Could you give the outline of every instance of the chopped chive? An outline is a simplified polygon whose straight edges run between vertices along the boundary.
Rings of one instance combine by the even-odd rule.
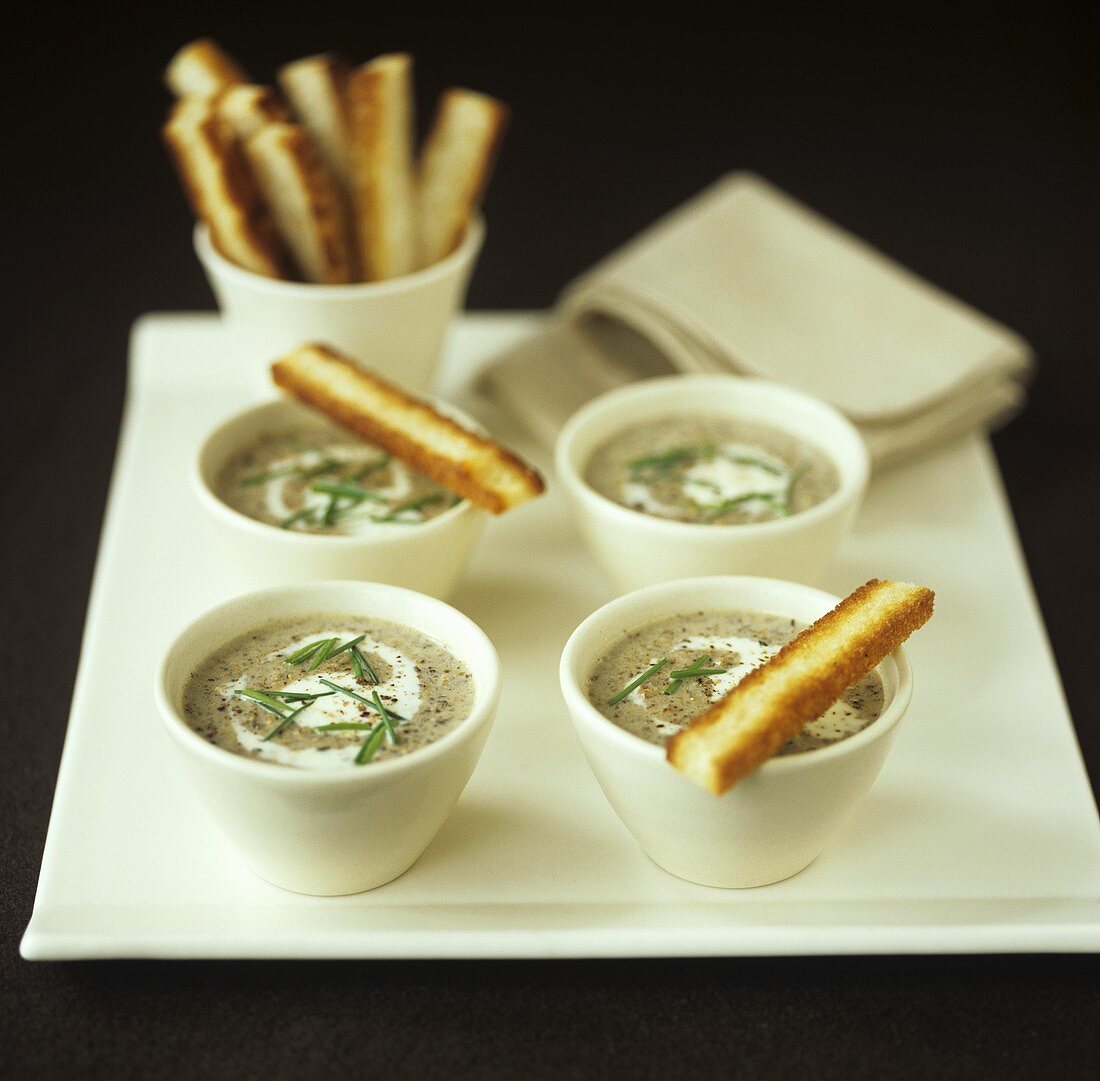
[[[353,669],[357,678],[362,679],[365,673],[372,683],[378,685],[381,681],[366,656],[361,652],[356,644],[351,647],[351,657]]]
[[[366,637],[364,633],[338,646],[329,652],[328,657],[329,661],[345,651],[352,650]]]
[[[392,721],[391,716],[382,702],[376,689],[372,693],[372,698],[386,728],[386,732],[391,744],[395,744],[399,742]]]
[[[334,495],[330,495],[329,500],[321,519],[321,526],[325,527],[333,525],[336,519],[336,512],[338,504],[338,497]]]
[[[671,695],[676,693],[682,685],[684,679],[678,678],[671,681],[663,693],[666,695]]]
[[[748,455],[726,454],[725,457],[730,461],[736,464],[750,465],[776,476],[784,476],[788,471],[786,467],[776,465],[763,459]]]
[[[608,701],[609,706],[614,705],[626,698],[629,694],[655,675],[670,663],[666,658],[653,665],[625,687],[621,691]]]
[[[397,521],[399,515],[406,512],[417,511],[423,507],[441,501],[446,498],[442,493],[432,493],[393,507],[386,515],[373,518],[373,522],[392,522]]]
[[[717,518],[721,517],[733,509],[743,504],[754,501],[761,501],[769,503],[778,512],[782,512],[782,503],[774,493],[751,492],[741,496],[725,500],[718,504],[701,508],[707,512],[707,519],[712,521]]]
[[[331,638],[322,641],[319,648],[313,655],[309,665],[309,671],[314,671],[324,663],[328,658],[332,650],[338,642],[338,638]]]
[[[312,518],[314,514],[314,508],[308,508],[297,512],[284,519],[280,523],[280,528],[289,529],[300,520]]]
[[[713,444],[708,444],[675,447],[663,452],[635,459],[627,463],[627,468],[635,472],[653,469],[669,469],[677,465],[700,458],[709,458],[714,456],[715,448]]]
[[[244,478],[240,482],[240,486],[252,486],[296,473],[299,467],[293,466],[287,466],[257,474]]]
[[[319,639],[302,647],[297,651],[286,658],[286,662],[290,664],[297,664],[303,662],[319,650],[326,640],[324,639]]]
[[[349,482],[316,482],[311,487],[311,491],[335,497],[351,499],[360,502],[367,500],[382,503],[389,503],[386,498],[371,490]]]
[[[269,741],[281,732],[301,714],[306,709],[312,704],[307,702],[289,714],[284,716],[280,723],[273,728],[267,735],[262,738],[264,742]]]
[[[313,467],[301,470],[300,476],[303,481],[311,480],[315,477],[341,469],[343,463],[331,457],[327,457],[324,461]]]
[[[683,679],[724,674],[728,671],[724,668],[703,668],[699,669],[687,669],[670,672],[668,677],[672,680],[682,681]]]
[[[391,456],[385,453],[381,458],[371,463],[365,465],[351,476],[350,481],[355,482],[360,481],[373,472],[389,464],[391,460]]]
[[[372,731],[363,744],[355,759],[355,765],[364,764],[370,761],[373,757],[381,743],[386,731],[384,724],[380,722]]]
[[[336,693],[332,691],[318,692],[301,692],[279,691],[266,692],[272,697],[288,702],[311,702],[323,697],[333,696]]]
[[[360,695],[354,691],[337,684],[329,680],[322,678],[321,682],[335,691],[339,691],[348,697],[374,710],[379,710],[374,702]],[[407,719],[390,710],[386,710],[387,715],[393,720],[404,721]]]
[[[349,731],[371,731],[375,726],[367,723],[353,722],[338,722],[314,727],[313,731],[318,732]]]
[[[263,691],[251,688],[237,689],[237,695],[253,702],[268,712],[273,714],[281,719],[286,717],[286,706]]]

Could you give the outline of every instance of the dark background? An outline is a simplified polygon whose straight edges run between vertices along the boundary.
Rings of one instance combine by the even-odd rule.
[[[867,958],[576,963],[111,963],[29,966],[15,952],[33,900],[121,407],[128,324],[145,311],[213,306],[189,246],[189,217],[158,142],[166,101],[159,72],[177,45],[212,33],[262,81],[283,61],[336,46],[360,60],[396,47],[416,52],[422,113],[446,84],[463,82],[509,100],[515,116],[488,204],[489,240],[470,292],[471,307],[545,307],[568,278],[727,169],[750,166],[930,279],[1019,331],[1033,343],[1042,365],[1029,410],[994,440],[1095,788],[1100,777],[1100,728],[1095,707],[1097,563],[1098,192],[1095,15],[1083,4],[879,8],[747,9],[718,4],[565,8],[391,5],[250,7],[191,3],[172,9],[134,4],[8,9],[4,55],[4,221],[8,341],[0,489],[5,528],[0,573],[4,782],[0,792],[0,1071],[7,1076],[309,1076],[327,1070],[370,1076],[581,1077],[623,1068],[636,1076],[857,1077],[1092,1077],[1100,1057],[1100,994],[1094,957]]]

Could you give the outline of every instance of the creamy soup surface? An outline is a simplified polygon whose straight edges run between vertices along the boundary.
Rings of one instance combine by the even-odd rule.
[[[381,526],[422,523],[444,512],[460,501],[453,493],[405,463],[335,425],[315,425],[262,434],[224,466],[215,485],[218,496],[231,507],[256,520],[294,531],[352,534]]]
[[[595,663],[587,684],[587,698],[605,716],[625,730],[659,746],[737,684],[748,672],[761,665],[807,625],[788,618],[759,611],[695,611],[648,622],[622,638]],[[813,750],[841,740],[867,727],[883,712],[884,689],[881,677],[874,670],[848,690],[827,712],[808,725],[778,753],[789,754]]]
[[[211,743],[238,754],[293,767],[316,769],[351,768],[412,753],[453,730],[472,711],[474,680],[467,666],[433,638],[402,623],[320,613],[309,618],[270,622],[234,639],[207,658],[192,675],[184,691],[183,710],[188,725]]]
[[[699,524],[730,525],[769,521],[794,515],[819,503],[837,491],[841,479],[833,461],[819,449],[771,425],[714,416],[673,415],[629,426],[599,445],[587,464],[584,477],[596,491],[628,508],[654,516]]]

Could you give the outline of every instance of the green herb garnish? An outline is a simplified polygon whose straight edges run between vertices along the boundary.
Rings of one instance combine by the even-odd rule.
[[[400,515],[407,512],[418,511],[423,507],[443,500],[447,497],[441,493],[433,493],[405,502],[394,507],[385,515],[372,518],[372,521],[379,523],[397,522]]]
[[[633,691],[657,674],[670,663],[666,658],[653,665],[634,680],[628,684],[617,694],[608,701],[609,706],[615,705],[624,699]]]
[[[700,445],[675,447],[663,452],[635,459],[627,463],[627,468],[633,472],[641,472],[653,470],[666,471],[680,465],[700,459],[713,458],[716,451],[714,444],[708,443]]]
[[[373,472],[389,464],[391,460],[391,456],[385,453],[382,457],[371,463],[366,464],[352,475],[350,479],[354,482],[360,481]]]
[[[379,684],[381,681],[365,655],[359,649],[357,644],[353,644],[350,650],[351,662],[356,678],[362,680],[366,674],[372,684]]]
[[[299,521],[310,519],[314,517],[315,511],[313,508],[307,508],[291,515],[284,519],[280,523],[280,528],[285,529],[289,529]]]
[[[281,732],[290,724],[295,721],[296,717],[299,715],[313,703],[307,702],[289,714],[283,717],[280,723],[273,728],[267,735],[262,738],[264,742],[269,741]]]
[[[334,690],[339,692],[367,707],[382,714],[384,719],[388,717],[392,720],[405,721],[405,718],[387,709],[379,704],[360,695],[356,692],[326,679],[321,678],[320,682]],[[377,698],[377,692],[373,692],[375,698]]]
[[[360,765],[368,762],[373,758],[385,735],[386,731],[385,724],[380,722],[372,731],[361,747],[355,759],[355,764]]]
[[[704,676],[724,674],[727,670],[723,668],[706,667],[710,661],[709,655],[704,655],[697,658],[686,668],[673,671],[669,673],[671,682],[663,693],[667,695],[675,694],[679,689],[685,679],[695,678]]]
[[[399,742],[392,720],[391,715],[387,710],[380,698],[377,690],[372,690],[372,698],[386,728],[387,735],[392,745]]]
[[[243,688],[236,692],[240,697],[250,700],[268,712],[282,719],[287,716],[285,704],[266,692],[252,688]]]
[[[334,497],[355,500],[357,503],[368,500],[381,503],[389,503],[386,498],[371,490],[349,481],[340,482],[317,482],[310,487],[313,492],[324,494]]]

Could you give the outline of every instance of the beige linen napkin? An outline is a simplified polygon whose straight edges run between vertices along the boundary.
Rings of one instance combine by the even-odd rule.
[[[488,368],[481,384],[545,440],[550,440],[571,411],[594,394],[629,380],[670,371],[725,371],[759,376],[789,384],[835,405],[861,428],[877,465],[909,456],[961,432],[1002,422],[1021,408],[1032,365],[1031,349],[1017,334],[934,287],[753,174],[733,173],[661,220],[567,287],[559,303],[560,323],[508,353]]]

